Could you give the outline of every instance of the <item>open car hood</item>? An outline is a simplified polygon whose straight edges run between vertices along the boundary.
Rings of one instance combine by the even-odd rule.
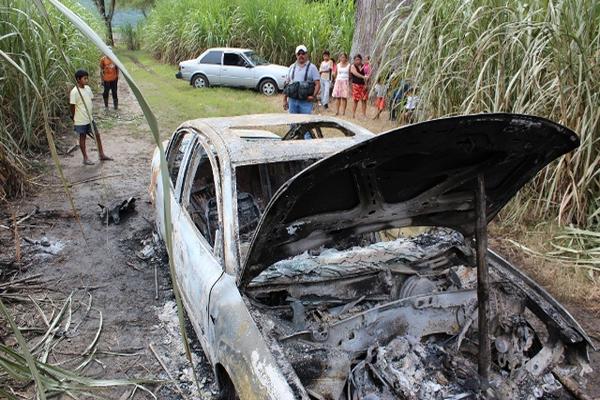
[[[577,147],[580,141],[573,131],[543,118],[511,114],[479,114],[433,120],[388,131],[321,160],[294,176],[279,189],[266,208],[256,230],[240,276],[240,286],[245,286],[264,269],[276,261],[359,234],[407,226],[443,226],[453,228],[470,237],[475,229],[474,195],[477,174],[484,173],[488,223],[520,189],[551,161]]]

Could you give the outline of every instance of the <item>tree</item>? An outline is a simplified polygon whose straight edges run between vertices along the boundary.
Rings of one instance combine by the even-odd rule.
[[[396,7],[400,2],[400,0],[355,0],[355,29],[352,43],[351,56],[359,53],[363,55],[372,55],[375,37],[385,14],[390,11],[392,7]]]
[[[107,43],[112,46],[114,46],[114,40],[112,26],[112,21],[115,9],[116,0],[93,0],[99,12],[105,23],[107,31]],[[105,7],[108,3],[109,7]]]

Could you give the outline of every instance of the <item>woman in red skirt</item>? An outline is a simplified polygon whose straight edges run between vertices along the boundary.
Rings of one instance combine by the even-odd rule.
[[[350,69],[350,73],[352,85],[353,110],[353,118],[355,118],[356,110],[359,101],[361,103],[362,113],[364,118],[366,118],[366,112],[368,96],[366,84],[368,77],[365,73],[361,55],[357,54],[354,58],[354,62]]]

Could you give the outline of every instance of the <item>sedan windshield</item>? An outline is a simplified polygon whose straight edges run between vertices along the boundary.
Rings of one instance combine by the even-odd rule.
[[[252,51],[248,51],[243,54],[255,65],[266,65],[270,64],[268,61],[259,55]]]

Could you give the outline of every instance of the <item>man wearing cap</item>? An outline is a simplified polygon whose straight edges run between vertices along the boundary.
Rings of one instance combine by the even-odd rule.
[[[320,75],[317,67],[308,60],[306,46],[298,45],[295,51],[297,61],[289,67],[287,81],[287,86],[284,92],[284,99],[283,108],[291,113],[304,114],[311,114],[312,112],[314,99],[316,99],[320,89]]]

